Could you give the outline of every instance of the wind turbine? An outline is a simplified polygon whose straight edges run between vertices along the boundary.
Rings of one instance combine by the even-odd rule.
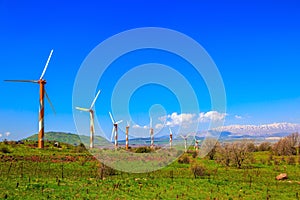
[[[111,113],[109,112],[110,117],[113,124],[113,127],[111,137],[111,142],[113,138],[114,135],[115,149],[119,148],[118,147],[118,124],[124,121],[122,120],[118,120],[120,121],[115,122],[114,118],[113,118]]]
[[[150,147],[152,150],[154,147],[154,129],[152,127],[152,117],[150,117],[150,138],[151,142]]]
[[[75,107],[76,109],[82,111],[91,113],[90,114],[90,148],[94,148],[94,135],[95,131],[94,124],[94,112],[93,108],[96,101],[100,93],[100,90],[99,90],[96,95],[90,107],[90,108]]]
[[[185,142],[184,144],[185,146],[185,152],[187,152],[187,140],[190,134],[184,136],[183,135],[179,135],[184,139]]]
[[[128,139],[129,129],[130,125],[129,121],[127,121],[126,132],[126,142],[125,147],[127,151],[128,149],[129,142]]]
[[[196,138],[196,136],[194,137],[195,141],[195,146],[194,146],[196,151],[198,151],[199,143],[199,142]]]
[[[170,150],[172,147],[172,136],[173,134],[171,129],[170,128],[169,126],[170,136],[170,141],[169,139],[170,145]]]
[[[55,114],[55,111],[53,105],[50,100],[50,99],[45,90],[45,89],[46,80],[43,79],[44,76],[50,60],[53,52],[53,50],[52,49],[48,58],[43,71],[39,79],[40,80],[6,80],[4,81],[11,82],[22,82],[35,83],[39,84],[40,87],[39,92],[40,93],[39,98],[39,124],[38,143],[38,148],[44,148],[44,98],[45,94],[48,101],[54,112]]]

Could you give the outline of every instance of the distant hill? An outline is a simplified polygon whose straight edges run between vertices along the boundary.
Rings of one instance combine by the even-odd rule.
[[[44,136],[44,139],[50,141],[55,141],[62,142],[74,145],[79,145],[80,143],[89,144],[89,136],[77,135],[78,134],[59,132],[46,132]],[[103,137],[95,136],[94,141],[95,141],[95,145],[100,145],[104,143],[105,139],[101,138]],[[26,140],[37,141],[38,139],[38,134],[35,134],[31,136],[26,138],[24,139]]]

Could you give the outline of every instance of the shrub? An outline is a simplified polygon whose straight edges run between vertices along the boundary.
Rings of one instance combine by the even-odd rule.
[[[186,155],[181,156],[178,160],[178,163],[183,164],[189,164],[190,162],[190,158]]]
[[[265,163],[266,165],[266,160],[261,158],[260,161],[260,163],[264,165]]]
[[[192,153],[192,157],[195,158],[196,158],[198,154],[197,151],[195,151]]]
[[[11,151],[6,147],[2,147],[0,150],[2,153],[11,153]]]
[[[147,147],[138,147],[135,151],[135,153],[150,153],[151,151],[151,149]]]
[[[87,160],[87,156],[80,156],[78,159],[79,164],[82,166],[84,166],[88,159]]]
[[[295,165],[296,164],[296,160],[295,157],[291,156],[290,155],[287,159],[287,164],[291,165]]]
[[[75,147],[73,151],[73,152],[78,153],[85,153],[89,151],[86,149],[84,144],[82,143],[80,143],[80,145]]]
[[[100,178],[102,179],[106,176],[112,176],[117,174],[117,171],[113,168],[107,166],[101,163],[100,166]]]
[[[269,142],[265,142],[261,143],[258,147],[258,151],[270,151],[271,149],[271,143]]]
[[[204,166],[198,165],[193,165],[191,168],[191,170],[194,176],[194,178],[201,177],[208,175],[210,175],[206,172],[206,168]]]
[[[212,138],[208,138],[204,140],[202,144],[202,148],[203,152],[205,152],[208,154],[206,155],[210,160],[214,160],[215,158],[216,152],[217,154],[217,149],[220,144],[219,143],[216,139]]]
[[[249,152],[253,152],[257,151],[257,149],[253,142],[249,142],[247,145],[247,149]]]

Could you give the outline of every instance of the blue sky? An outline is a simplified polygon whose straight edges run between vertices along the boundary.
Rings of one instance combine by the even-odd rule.
[[[48,81],[46,88],[57,111],[55,116],[47,103],[45,122],[46,130],[76,132],[72,114],[72,92],[76,75],[84,59],[99,43],[120,32],[139,27],[161,27],[176,30],[191,37],[204,47],[216,64],[224,81],[227,99],[227,113],[225,124],[257,124],[277,122],[300,123],[300,93],[299,87],[300,65],[300,24],[299,1],[293,0],[284,2],[274,1],[178,1],[117,1],[24,1],[0,0],[0,45],[0,80],[11,79],[38,79],[51,49],[55,49],[44,79]],[[200,111],[206,113],[211,111],[209,95],[201,76],[194,73],[188,63],[173,55],[155,50],[146,50],[131,53],[116,60],[105,73],[98,87],[102,91],[96,104],[97,116],[105,132],[110,132],[110,123],[107,112],[111,110],[110,99],[114,85],[122,75],[132,67],[143,63],[156,62],[165,64],[178,70],[189,80],[195,91],[200,103]],[[38,86],[33,84],[7,83],[0,81],[0,133],[11,132],[11,138],[21,138],[37,132]],[[180,111],[176,97],[166,88],[156,85],[148,85],[137,90],[131,98],[130,109],[134,121],[142,126],[147,125],[149,121],[149,109],[154,104],[162,104],[167,114]],[[88,114],[82,121],[88,125]],[[122,114],[115,118],[122,118]]]

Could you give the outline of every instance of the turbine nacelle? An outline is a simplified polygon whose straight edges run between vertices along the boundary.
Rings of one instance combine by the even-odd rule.
[[[110,111],[109,114],[109,115],[113,125],[111,136],[111,143],[113,140],[113,136],[116,136],[114,137],[115,139],[115,146],[117,145],[118,129],[118,124],[122,123],[123,121],[124,120],[120,120],[116,122],[113,117]]]

